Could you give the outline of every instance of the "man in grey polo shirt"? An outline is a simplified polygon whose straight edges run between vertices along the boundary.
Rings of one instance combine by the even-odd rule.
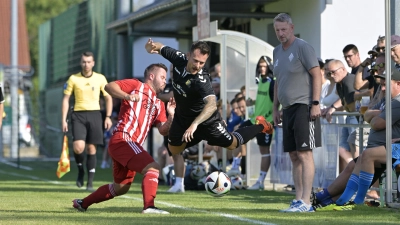
[[[293,166],[292,172],[296,193],[295,198],[287,209],[281,210],[283,212],[313,212],[310,202],[310,197],[315,169],[312,150],[313,149],[321,146],[321,135],[319,118],[321,114],[319,103],[321,88],[321,75],[318,61],[314,49],[305,41],[294,36],[294,27],[290,15],[283,13],[279,13],[274,19],[274,26],[277,38],[282,43],[275,48],[273,53],[274,65],[273,75],[277,78],[274,88],[274,105],[273,110],[274,124],[279,125],[282,121],[283,131],[283,141],[284,151],[289,153]],[[279,108],[282,104],[283,112],[283,118],[280,117]]]

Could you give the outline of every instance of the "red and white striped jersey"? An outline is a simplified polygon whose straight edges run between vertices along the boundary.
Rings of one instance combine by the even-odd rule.
[[[149,85],[143,83],[136,79],[125,79],[121,80],[115,81],[124,92],[131,94],[138,94],[141,99],[137,102],[122,100],[121,103],[120,112],[118,118],[118,122],[113,132],[123,132],[133,140],[142,146],[153,124],[155,125],[159,123],[167,121],[164,103],[159,99],[157,97],[157,93],[151,89]]]

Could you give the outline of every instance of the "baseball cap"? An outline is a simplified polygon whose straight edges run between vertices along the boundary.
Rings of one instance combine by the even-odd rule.
[[[391,48],[393,48],[398,45],[400,44],[400,36],[396,35],[392,35],[391,38]]]
[[[216,77],[212,79],[212,83],[216,83],[220,84],[220,78],[218,77]]]
[[[376,45],[371,49],[373,50],[368,51],[368,54],[373,56],[377,56],[378,55],[378,51],[377,53],[376,48],[377,46]]]
[[[391,80],[400,81],[400,71],[396,70],[398,69],[393,69],[391,76]],[[386,74],[384,70],[383,74],[375,75],[375,77],[379,78],[386,79]]]

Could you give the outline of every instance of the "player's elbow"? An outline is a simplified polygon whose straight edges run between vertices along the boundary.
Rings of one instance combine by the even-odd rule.
[[[214,113],[216,110],[217,112],[217,108],[218,109],[216,105],[212,105],[208,107],[209,110]]]
[[[159,133],[163,136],[168,136],[169,132],[169,129],[168,129],[163,126],[162,125],[159,129]]]
[[[106,84],[104,88],[106,92],[110,94],[110,88],[111,90],[110,86],[110,83],[109,83],[107,84]]]

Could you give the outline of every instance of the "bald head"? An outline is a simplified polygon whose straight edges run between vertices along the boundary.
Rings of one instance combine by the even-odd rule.
[[[330,61],[327,66],[327,75],[328,77],[332,77],[335,83],[338,83],[342,81],[343,79],[347,74],[347,72],[344,65],[342,61],[334,59],[335,60]]]

